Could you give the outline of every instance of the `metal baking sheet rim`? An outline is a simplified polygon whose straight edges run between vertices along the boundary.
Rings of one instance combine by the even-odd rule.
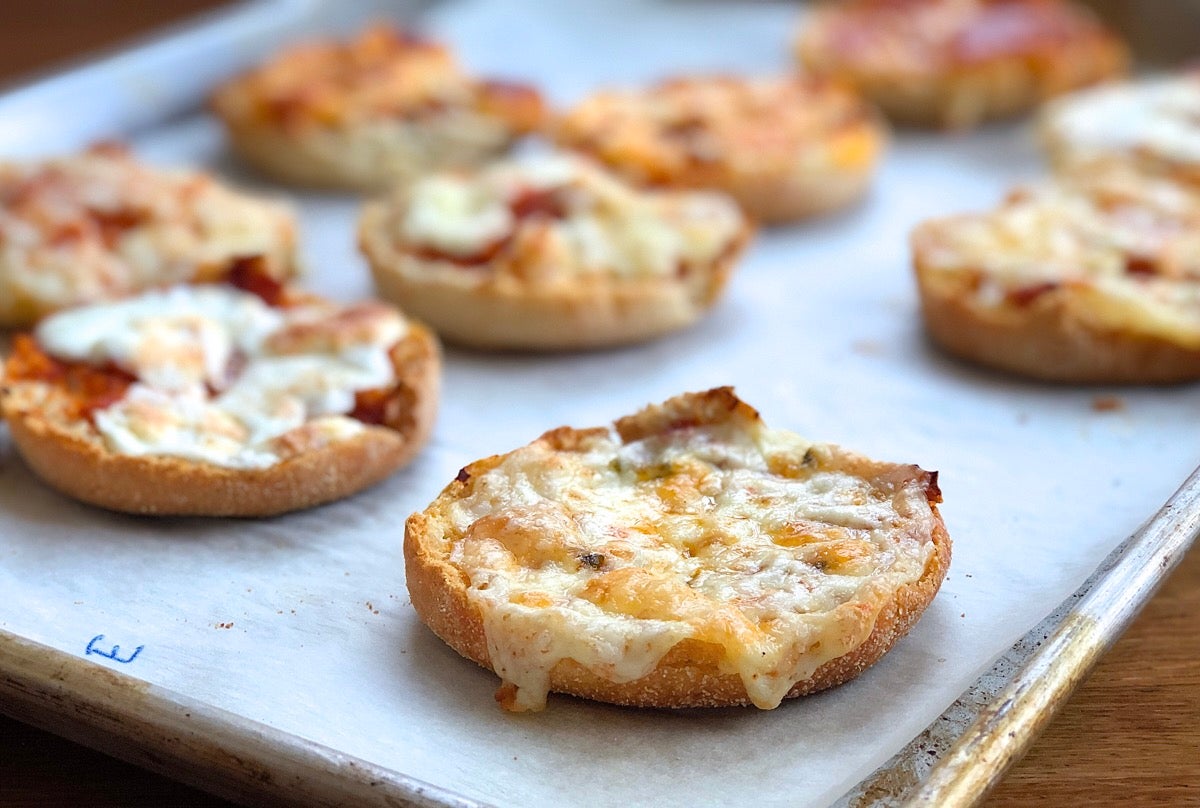
[[[47,646],[0,629],[0,710],[9,716],[231,800],[249,804],[304,804],[316,806],[352,805],[415,808],[479,808],[483,804],[307,740]]]
[[[226,798],[246,803],[474,808],[485,804],[115,671],[0,629],[0,711],[14,718]],[[837,802],[838,807],[975,805],[998,782],[1182,559],[1200,531],[1200,470],[1196,471],[1154,517],[1115,550],[1074,594],[1008,651],[919,736]],[[225,57],[200,61],[232,70],[247,62],[245,55],[229,55],[230,35],[245,45],[327,24],[336,4],[315,0],[258,0],[135,47],[0,95],[0,116],[14,125],[0,139],[0,151],[13,152],[34,139],[42,149],[54,147],[43,112],[61,98],[98,83],[194,63],[203,53]],[[128,79],[120,85],[118,102],[78,124],[72,137],[91,141],[158,122],[199,103],[215,78],[210,69],[188,72],[189,83],[170,94],[148,93]],[[362,20],[375,6],[364,1],[355,16]],[[354,24],[342,13],[339,28]],[[414,12],[425,3],[405,3]]]
[[[288,804],[476,808],[484,805],[433,785],[344,754],[0,629],[0,712],[132,763],[239,802]],[[836,803],[840,806],[950,806],[975,804],[997,783],[1184,556],[1200,531],[1200,473],[1198,469],[1148,523],[1115,550],[1081,588],[1020,641],[918,737]]]

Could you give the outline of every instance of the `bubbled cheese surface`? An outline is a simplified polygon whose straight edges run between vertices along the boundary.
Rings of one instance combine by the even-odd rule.
[[[517,686],[516,710],[543,707],[552,667],[560,660],[572,659],[612,682],[628,682],[648,674],[674,645],[687,638],[717,645],[721,650],[721,672],[739,675],[753,704],[767,709],[778,705],[795,682],[808,678],[820,665],[853,649],[870,634],[875,615],[897,587],[920,579],[930,555],[934,517],[919,470],[901,482],[864,479],[829,462],[836,449],[809,444],[790,433],[730,424],[681,430],[626,443],[614,434],[595,435],[581,451],[556,451],[541,441],[511,453],[496,467],[473,479],[471,493],[451,506],[450,561],[469,577],[468,597],[481,608],[492,666],[503,679]]]

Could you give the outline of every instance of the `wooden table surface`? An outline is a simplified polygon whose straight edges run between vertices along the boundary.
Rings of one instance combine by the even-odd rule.
[[[988,808],[1015,806],[1200,806],[1200,551],[1193,552],[1028,753],[987,801]],[[184,808],[228,808],[229,803],[0,716],[0,806],[7,808],[173,806]],[[93,0],[46,0],[42,2],[0,2],[0,82],[26,74],[195,11],[220,5],[223,0],[121,0],[98,4]]]

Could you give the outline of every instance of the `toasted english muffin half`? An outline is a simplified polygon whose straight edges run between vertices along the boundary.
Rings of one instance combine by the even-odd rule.
[[[886,141],[886,131],[879,116],[851,90],[827,80],[801,76],[748,78],[709,76],[672,79],[641,90],[595,92],[556,121],[554,136],[560,145],[586,153],[640,185],[716,189],[731,195],[751,217],[763,223],[789,222],[845,208],[865,194]]]
[[[257,256],[263,271],[280,280],[297,274],[296,227],[292,213],[282,204],[241,194],[196,171],[155,169],[138,162],[124,147],[106,143],[77,154],[35,162],[0,162],[0,328],[26,328],[46,315],[63,308],[118,298],[162,285],[222,278],[235,263]]]
[[[18,336],[5,365],[0,410],[27,465],[49,485],[81,501],[117,511],[153,515],[268,516],[340,499],[378,482],[411,460],[432,431],[440,380],[440,354],[432,333],[380,303],[340,305],[284,288],[250,268],[227,283],[172,287],[117,301],[69,310],[43,320],[34,334]]]
[[[1200,69],[1174,75],[1163,75],[1136,81],[1088,89],[1056,100],[1045,108],[1040,117],[1040,133],[1055,167],[1064,172],[1094,172],[1112,164],[1126,164],[1146,174],[1162,177],[1200,188]]]
[[[716,302],[751,234],[750,223],[728,197],[710,192],[636,190],[587,159],[568,155],[539,155],[492,164],[476,172],[432,174],[364,208],[359,227],[359,245],[370,264],[380,294],[431,325],[447,341],[491,349],[562,350],[601,347],[647,340],[692,324]]]
[[[925,324],[932,339],[950,353],[972,361],[1043,380],[1076,383],[1174,383],[1200,378],[1200,198],[1194,190],[1162,179],[1150,179],[1125,167],[1090,176],[1080,175],[1013,192],[997,210],[928,221],[917,227],[912,238],[915,270]]]
[[[496,699],[508,711],[541,710],[550,691],[624,705],[665,708],[753,705],[763,708],[852,679],[880,658],[915,622],[937,592],[950,561],[951,544],[938,511],[937,475],[911,465],[877,462],[832,445],[811,443],[788,431],[772,430],[728,387],[679,396],[616,421],[612,427],[552,430],[525,447],[467,465],[429,507],[407,519],[404,547],[408,588],[418,616],[456,651],[502,677]]]
[[[1084,6],[1061,0],[853,0],[815,8],[796,40],[795,51],[800,62],[814,74],[840,80],[857,89],[897,123],[964,130],[989,120],[1026,113],[1048,98],[1125,74],[1129,60],[1128,47]]]
[[[223,84],[211,97],[211,107],[225,124],[233,149],[247,162],[275,178],[297,185],[367,191],[380,191],[431,170],[475,165],[506,151],[516,138],[541,128],[546,111],[539,93],[528,85],[476,79],[464,73],[448,47],[405,32],[380,25],[369,28],[350,41],[319,41],[291,47],[262,65]]]

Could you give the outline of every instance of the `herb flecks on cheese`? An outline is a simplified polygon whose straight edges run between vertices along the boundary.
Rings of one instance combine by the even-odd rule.
[[[331,442],[349,437],[363,428],[351,417],[357,391],[387,387],[396,379],[389,351],[408,328],[394,308],[372,303],[346,307],[320,302],[273,309],[256,296],[222,284],[171,288],[112,303],[70,310],[44,320],[35,332],[41,348],[58,359],[119,368],[138,379],[119,401],[92,414],[94,423],[109,451],[125,454],[174,456],[234,468],[264,468],[283,460],[302,432],[304,444]]]
[[[681,640],[697,640],[720,648],[720,672],[739,676],[752,703],[764,709],[777,706],[795,683],[861,644],[871,632],[875,617],[899,587],[919,580],[933,551],[932,476],[912,465],[872,476],[855,473],[872,464],[829,445],[811,444],[791,433],[766,429],[755,414],[719,423],[675,426],[639,435],[626,431],[590,430],[564,448],[550,435],[507,455],[499,464],[468,480],[469,491],[451,503],[445,553],[469,580],[468,598],[481,610],[491,665],[504,681],[502,704],[516,710],[543,708],[555,664],[569,658],[615,684],[645,677]]]

